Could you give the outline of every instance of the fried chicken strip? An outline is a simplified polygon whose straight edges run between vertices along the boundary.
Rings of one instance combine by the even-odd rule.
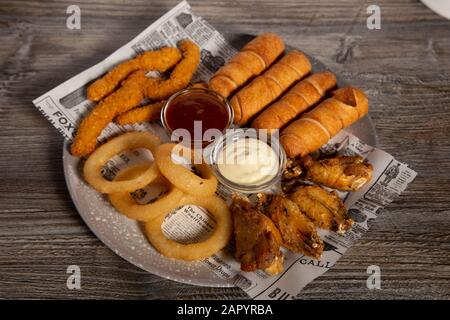
[[[197,88],[204,89],[208,89],[209,87],[207,83],[203,83],[199,82],[200,83],[193,83],[191,86],[191,88]]]
[[[160,120],[161,116],[161,110],[165,102],[165,100],[153,103],[140,107],[135,108],[131,110],[121,114],[115,119],[115,122],[120,125],[128,125],[138,123],[146,122],[150,122]],[[191,88],[207,88],[207,84],[203,83],[196,83],[192,84]]]
[[[320,258],[324,248],[323,241],[317,233],[315,225],[299,208],[294,202],[281,195],[265,195],[265,197],[269,203],[264,213],[270,217],[280,232],[282,237],[282,245],[291,251],[304,254],[316,258]]]
[[[190,81],[200,62],[200,49],[195,43],[189,40],[181,40],[178,45],[183,55],[183,59],[174,67],[168,80],[162,80],[157,78],[151,79],[146,77],[146,71],[138,71],[133,79],[142,89],[146,98],[157,101],[165,99],[169,97],[174,93],[188,86]]]
[[[142,91],[137,84],[132,81],[128,80],[119,89],[98,103],[82,121],[78,129],[73,143],[71,146],[71,153],[75,156],[85,156],[93,152],[97,143],[97,138],[103,130],[113,119],[116,115],[129,110],[138,105],[145,98]],[[129,78],[133,79],[133,73]]]
[[[180,48],[183,53],[183,59],[177,64],[168,80],[154,79],[150,79],[145,76],[145,71],[141,70],[135,71],[125,80],[120,88],[99,102],[88,115],[84,118],[79,127],[74,141],[71,147],[71,153],[75,156],[85,156],[91,153],[95,149],[98,137],[106,126],[118,115],[127,111],[139,105],[144,98],[148,98],[154,100],[161,100],[186,87],[189,83],[198,65],[200,58],[200,51],[198,46],[194,43],[188,40],[182,40],[179,44]]]
[[[152,51],[148,51],[140,55],[133,59],[124,62],[118,65],[101,78],[97,80],[87,88],[87,93],[88,99],[92,101],[98,101],[112,92],[119,84],[123,80],[134,71],[142,69],[143,70],[149,71],[153,70],[163,72],[168,70],[178,63],[181,58],[181,53],[178,48],[166,47],[159,50]]]
[[[135,108],[131,110],[121,114],[116,118],[115,122],[120,125],[126,125],[145,122],[149,122],[156,121],[160,119],[161,110],[165,102],[166,101],[161,101],[155,103],[149,104],[141,107]]]
[[[245,198],[233,196],[233,202],[230,208],[231,210],[234,222],[234,230],[236,246],[236,258],[241,264],[241,270],[248,272],[254,271],[260,269],[271,275],[277,274],[283,270],[283,265],[284,257],[280,250],[280,245],[282,241],[281,235],[272,221],[266,216],[251,206],[250,202]]]
[[[347,211],[342,201],[334,191],[329,192],[318,186],[305,186],[298,189],[288,197],[289,199],[296,203],[299,209],[311,219],[314,223],[318,227],[335,231],[340,234],[344,233],[353,225],[353,220],[348,216]]]
[[[356,191],[363,187],[367,182],[371,181],[373,169],[372,165],[364,161],[363,157],[357,156],[350,157],[348,156],[340,156],[333,158],[315,161],[311,156],[302,157],[302,164],[306,171],[306,175],[305,179],[328,187],[345,191]]]

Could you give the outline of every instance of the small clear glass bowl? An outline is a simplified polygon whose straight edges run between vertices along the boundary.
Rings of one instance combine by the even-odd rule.
[[[270,190],[277,185],[281,181],[282,175],[286,165],[286,155],[284,150],[280,144],[278,138],[274,135],[270,135],[264,130],[259,130],[251,128],[238,128],[234,129],[229,129],[225,135],[215,141],[211,146],[211,150],[209,154],[209,163],[220,184],[232,192],[247,194],[256,193]],[[261,140],[271,147],[278,157],[278,169],[276,174],[271,179],[260,184],[246,185],[238,184],[224,177],[219,170],[218,165],[220,152],[224,148],[225,144],[245,138],[252,138]]]
[[[167,111],[171,104],[179,98],[183,96],[190,95],[206,95],[215,100],[222,103],[228,115],[228,121],[225,127],[222,131],[222,134],[225,134],[226,129],[230,128],[232,125],[234,117],[234,113],[232,108],[228,100],[224,97],[215,91],[210,89],[198,87],[193,87],[181,90],[173,94],[164,104],[161,111],[161,120],[162,124],[172,141],[179,141],[181,137],[177,136],[174,132],[174,129],[170,127],[167,121]],[[209,144],[214,141],[213,139],[209,140],[202,140],[198,141],[193,139],[187,145],[203,146],[203,147]]]

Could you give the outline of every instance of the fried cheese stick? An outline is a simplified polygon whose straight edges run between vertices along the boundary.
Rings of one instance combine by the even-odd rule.
[[[368,110],[368,101],[367,97],[362,91],[352,87],[346,87],[334,91],[331,98],[325,100],[310,111],[304,114],[297,120],[292,123],[281,132],[280,141],[288,157],[292,158],[298,156],[302,157],[318,149],[334,136],[342,129],[348,126],[367,114]]]
[[[307,57],[299,51],[293,50],[286,55],[261,75],[257,77],[249,84],[236,93],[230,101],[234,111],[234,123],[240,125],[245,124],[249,119],[275,100],[291,85],[298,80],[302,78],[309,73],[312,67]]]
[[[274,33],[265,33],[258,36],[245,45],[232,59],[215,73],[210,80],[209,87],[225,97],[229,97],[230,93],[237,89],[254,76],[257,76],[270,66],[280,54],[284,51],[285,47],[282,39]]]
[[[274,129],[279,129],[287,124],[301,113],[317,103],[327,94],[327,92],[335,87],[337,83],[335,75],[327,71],[316,73],[301,81],[285,94],[276,102],[263,111],[252,123],[252,127],[259,129],[267,129],[270,131]]]

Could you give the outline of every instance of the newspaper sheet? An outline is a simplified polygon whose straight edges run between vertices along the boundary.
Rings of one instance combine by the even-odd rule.
[[[326,244],[324,252],[320,260],[314,259],[285,250],[284,272],[276,276],[269,276],[261,271],[248,273],[240,271],[240,264],[232,257],[232,249],[228,248],[202,262],[220,277],[240,287],[251,297],[257,299],[275,299],[282,300],[295,298],[305,285],[331,268],[353,243],[368,230],[373,220],[381,213],[383,208],[403,192],[416,175],[406,164],[399,162],[385,152],[365,144],[356,137],[343,131],[322,148],[322,152],[335,152],[345,155],[361,155],[373,165],[374,169],[372,182],[357,192],[347,193],[339,193],[355,223],[351,230],[342,236],[330,231],[320,230],[320,234]],[[34,100],[34,104],[68,141],[72,140],[80,120],[95,105],[86,98],[86,89],[89,84],[119,63],[147,50],[157,49],[163,46],[175,46],[178,40],[188,38],[196,42],[201,48],[201,64],[192,82],[202,81],[206,82],[215,71],[237,52],[210,24],[195,14],[187,2],[183,1],[129,42],[102,61]],[[162,228],[166,236],[183,243],[200,241],[209,235],[215,224],[213,217],[206,211],[201,208],[193,206],[185,206],[167,216]],[[112,178],[122,167],[152,156],[141,150],[137,150],[119,155],[110,160],[104,168],[105,176]],[[112,124],[101,134],[100,142],[116,132],[132,130],[150,130],[160,135],[167,141],[168,138],[159,124],[126,126],[122,127]],[[134,195],[143,203],[147,203],[164,191],[153,186]]]

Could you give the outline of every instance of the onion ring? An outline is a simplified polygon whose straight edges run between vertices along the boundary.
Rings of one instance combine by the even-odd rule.
[[[154,162],[143,174],[133,179],[125,181],[109,181],[102,176],[101,170],[104,165],[109,159],[123,151],[140,148],[144,148],[150,150],[154,155],[156,148],[161,144],[159,137],[149,132],[129,132],[108,141],[92,153],[85,163],[83,171],[85,180],[94,188],[101,193],[107,193],[134,191],[147,185],[159,176],[159,170]]]
[[[156,183],[160,182],[171,187],[169,191],[152,203],[146,204],[138,204],[129,192],[118,192],[109,194],[109,200],[115,209],[129,218],[140,221],[148,221],[158,217],[158,215],[169,211],[173,206],[178,204],[184,195],[182,191],[171,185],[165,178],[160,175],[159,177],[155,179],[152,183]],[[113,181],[121,181],[133,179],[141,175],[152,166],[149,164],[139,164],[124,169],[119,172]]]
[[[185,193],[198,197],[206,197],[214,195],[217,188],[217,179],[210,168],[206,163],[196,164],[191,161],[193,165],[200,173],[202,177],[198,176],[180,164],[174,163],[171,157],[173,148],[176,147],[183,151],[183,157],[186,157],[185,152],[190,153],[191,158],[192,160],[192,152],[188,148],[172,143],[164,144],[158,147],[155,153],[155,162],[161,172],[172,184]]]
[[[208,210],[214,217],[216,221],[216,225],[213,232],[206,240],[197,243],[185,244],[180,243],[167,238],[162,232],[161,227],[166,215],[161,214],[152,221],[146,222],[145,227],[145,232],[150,243],[163,255],[171,258],[190,261],[203,259],[208,257],[224,248],[228,243],[231,237],[232,231],[232,220],[230,211],[225,201],[217,196],[207,197],[194,197],[186,195],[178,204],[174,204],[173,208],[188,204],[202,207]]]

